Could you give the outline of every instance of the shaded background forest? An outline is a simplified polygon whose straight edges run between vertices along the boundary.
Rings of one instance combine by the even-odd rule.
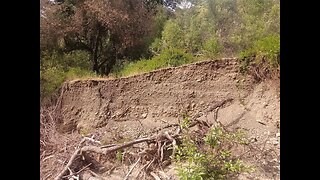
[[[280,65],[280,0],[274,0],[58,0],[54,1],[40,0],[40,92],[41,101],[45,102],[53,98],[59,88],[64,81],[78,78],[91,77],[121,77],[146,72],[165,67],[176,66],[197,61],[227,57],[238,57],[242,59],[244,66],[264,63],[268,69],[277,69]]]

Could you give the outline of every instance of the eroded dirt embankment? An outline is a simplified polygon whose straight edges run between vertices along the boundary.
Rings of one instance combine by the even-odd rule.
[[[248,78],[244,79],[238,72],[238,65],[236,61],[230,60],[225,60],[221,61],[214,61],[202,62],[177,68],[170,68],[131,77],[111,80],[82,80],[69,82],[64,85],[61,104],[62,120],[63,124],[60,127],[63,132],[71,131],[75,128],[80,129],[84,127],[101,127],[106,126],[113,121],[119,121],[152,120],[155,124],[159,123],[176,121],[181,112],[191,110],[193,114],[204,112],[208,110],[211,106],[220,101],[231,98],[235,101],[239,101],[250,93],[252,86],[252,81]]]
[[[252,163],[260,165],[256,174],[242,178],[245,179],[254,176],[260,179],[279,179],[279,158],[280,153],[279,148],[280,99],[278,89],[270,82],[255,83],[251,76],[242,76],[239,72],[238,60],[230,59],[213,61],[206,61],[175,68],[169,68],[130,77],[110,80],[79,80],[65,83],[61,91],[61,97],[57,111],[60,115],[59,132],[66,132],[77,131],[81,133],[88,132],[96,133],[98,139],[108,135],[113,137],[116,132],[126,137],[135,138],[155,128],[178,122],[181,118],[181,114],[189,111],[190,116],[195,117],[209,121],[213,121],[213,117],[219,103],[226,101],[219,109],[217,119],[230,129],[239,128],[246,129],[254,141],[264,154],[257,152],[247,153],[247,160]]]

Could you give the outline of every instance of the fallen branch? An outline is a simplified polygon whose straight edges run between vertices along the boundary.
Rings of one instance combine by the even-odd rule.
[[[89,137],[83,137],[84,139],[91,142],[96,143],[100,145],[102,145],[100,141],[94,140],[92,136],[91,138]]]
[[[207,112],[206,110],[207,113],[212,111],[219,107],[220,108],[221,107],[228,102],[230,102],[234,100],[232,98],[228,98],[228,99],[223,100],[212,106],[208,108]]]
[[[75,159],[79,154],[79,153],[81,150],[82,149],[77,149],[73,154],[70,159],[68,163],[64,168],[58,175],[54,180],[60,180],[64,174],[68,171],[69,168],[72,164]]]
[[[151,131],[151,133],[155,133],[159,132],[159,131],[167,128],[180,126],[180,124],[169,124],[163,127],[156,128],[155,130]]]
[[[156,180],[161,180],[159,176],[152,172],[150,172],[150,175]]]
[[[141,159],[141,157],[139,157],[139,158],[136,162],[130,169],[128,173],[126,175],[124,179],[125,180],[127,180],[132,171]]]
[[[54,155],[51,155],[46,157],[41,161],[43,162],[48,159],[54,157]]]
[[[151,137],[147,138],[144,138],[132,141],[118,145],[107,148],[103,148],[95,146],[83,146],[85,147],[81,148],[81,152],[84,152],[89,151],[106,155],[112,152],[128,147],[133,145],[136,144],[148,141],[151,141],[156,139],[156,137]]]
[[[64,176],[63,177],[63,178],[67,177],[71,177],[78,174],[84,170],[92,164],[93,163],[90,163],[84,167],[77,172],[75,173],[72,172],[70,168],[68,168],[68,169],[70,173],[70,175]]]
[[[136,140],[121,144],[122,145],[116,145],[108,148],[104,148],[95,146],[85,146],[76,150],[71,157],[68,163],[64,168],[58,175],[54,180],[60,180],[66,173],[74,161],[76,157],[83,153],[84,152],[93,152],[106,155],[113,152],[130,146],[138,143],[155,140],[157,138],[155,137],[151,137],[147,138],[144,138]],[[82,144],[84,140],[83,140],[79,143]]]
[[[172,158],[174,158],[175,154],[177,148],[176,141],[172,136],[171,137],[167,131],[164,133],[164,134],[166,138],[172,142],[173,147]]]
[[[159,143],[159,147],[161,151],[161,142],[163,141],[170,140],[173,146],[173,151],[172,156],[174,156],[176,147],[176,141],[174,137],[178,136],[181,130],[179,126],[178,128],[174,134],[170,135],[168,131],[162,132],[159,134],[155,136],[144,138],[139,139],[117,145],[111,144],[113,145],[99,146],[101,147],[91,145],[83,146],[81,149],[80,146],[87,140],[92,141],[87,138],[82,139],[78,146],[78,147],[71,157],[67,164],[54,180],[59,180],[63,178],[65,174],[66,174],[77,157],[81,155],[82,153],[87,152],[94,152],[94,153],[106,155],[119,150],[133,145],[136,144],[149,141],[150,142],[155,141]],[[155,158],[147,165],[146,171],[153,162],[154,162]],[[196,125],[199,121],[195,121],[194,123],[188,127]],[[164,154],[162,153],[164,152],[160,152],[160,156]],[[73,175],[71,172],[69,175]],[[160,159],[162,160],[163,157]]]

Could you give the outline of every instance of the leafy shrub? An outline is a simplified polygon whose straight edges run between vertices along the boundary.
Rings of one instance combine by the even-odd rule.
[[[42,51],[40,55],[40,96],[42,100],[46,99],[53,95],[57,91],[64,81],[84,77],[95,77],[96,75],[90,71],[89,55],[82,51],[75,51],[71,53],[65,54],[60,53],[55,51],[51,52],[46,51]]]
[[[94,72],[80,68],[81,67],[72,67],[65,73],[66,79],[67,80],[71,80],[79,78],[84,78],[97,77],[97,76]]]
[[[127,76],[141,73],[148,72],[158,69],[166,67],[174,67],[182,65],[188,63],[192,62],[192,56],[189,54],[180,49],[176,49],[172,48],[171,49],[167,49],[161,52],[161,54],[152,58],[153,59],[139,59],[141,60],[135,62],[131,62],[127,64],[125,64],[123,68],[118,74],[122,76]]]
[[[205,42],[203,46],[203,49],[205,54],[210,57],[214,57],[220,53],[222,49],[222,47],[219,43],[217,39],[213,36]]]
[[[190,179],[200,180],[205,179],[225,179],[229,177],[237,175],[242,172],[251,172],[253,168],[244,164],[241,160],[233,155],[231,151],[228,147],[233,147],[236,145],[244,145],[248,143],[247,139],[245,137],[245,133],[241,132],[227,132],[222,127],[217,126],[211,128],[202,140],[203,143],[196,142],[195,137],[192,133],[188,131],[183,134],[182,144],[178,148],[176,159],[178,167],[177,169],[179,178],[187,180]]]
[[[275,68],[279,66],[280,64],[280,35],[278,34],[273,34],[275,35],[270,35],[254,42],[253,47],[241,52],[239,56],[243,59],[246,59],[244,63],[245,66],[247,66],[251,63],[255,63],[257,64],[262,63],[263,60],[266,60],[268,64],[269,68]],[[256,57],[250,61],[253,61],[251,62],[248,61],[247,57]]]
[[[184,52],[183,50],[174,48],[170,48],[163,51],[160,55],[155,57],[154,59],[157,61],[161,61],[165,62],[166,66],[171,66],[175,67],[178,66],[191,62],[192,58],[192,55],[189,54]]]
[[[162,44],[158,44],[164,46],[162,47],[166,49],[175,48],[184,48],[184,42],[183,31],[182,29],[177,22],[171,19],[166,22],[164,29],[162,33]]]
[[[280,35],[278,34],[275,35],[271,35],[264,38],[254,43],[254,47],[253,48],[255,51],[259,60],[260,59],[264,57],[266,57],[268,61],[269,59],[269,65],[270,63],[271,67],[276,67],[279,65],[280,61],[279,57],[280,51]]]
[[[150,46],[150,49],[153,54],[159,54],[161,52],[162,48],[162,42],[160,38],[156,38],[152,43]]]
[[[41,98],[49,97],[51,95],[59,88],[64,81],[65,79],[65,74],[63,70],[61,68],[57,67],[50,67],[45,70],[41,71],[40,72],[40,94]]]

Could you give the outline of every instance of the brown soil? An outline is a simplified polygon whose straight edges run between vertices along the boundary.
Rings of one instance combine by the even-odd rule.
[[[257,168],[253,174],[241,174],[237,179],[280,179],[280,140],[279,136],[280,110],[279,82],[267,80],[258,83],[249,75],[244,76],[240,74],[238,61],[233,59],[224,59],[222,60],[200,62],[180,67],[163,69],[148,73],[125,78],[106,80],[78,80],[65,83],[61,90],[61,97],[56,110],[60,116],[58,126],[60,140],[65,142],[61,147],[69,148],[69,153],[62,154],[65,150],[56,151],[51,158],[41,162],[41,179],[52,179],[61,169],[72,153],[72,150],[81,139],[81,135],[90,137],[95,134],[94,138],[106,144],[115,141],[124,141],[144,136],[156,128],[179,122],[182,114],[188,112],[191,117],[197,117],[208,122],[212,122],[214,118],[213,106],[222,101],[229,99],[227,103],[219,108],[217,119],[230,130],[239,128],[247,130],[249,136],[252,140],[254,148],[244,155],[243,160],[247,163],[252,164]],[[123,179],[128,170],[128,165],[118,165],[107,179]],[[174,168],[169,166],[164,172],[172,177],[166,179],[176,179]],[[112,165],[105,164],[105,168],[109,169]],[[44,155],[48,157],[53,154]]]

